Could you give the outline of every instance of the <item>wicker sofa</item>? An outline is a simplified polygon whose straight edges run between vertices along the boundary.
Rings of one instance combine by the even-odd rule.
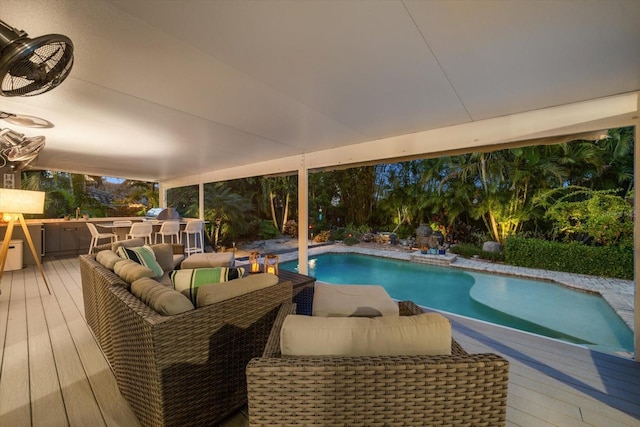
[[[293,356],[283,357],[280,353],[280,329],[286,316],[295,313],[295,304],[284,304],[280,310],[262,357],[252,359],[247,367],[249,419],[252,426],[299,425],[370,426],[374,425],[413,426],[498,426],[505,425],[509,362],[496,354],[467,354],[456,341],[452,340],[452,354],[445,356],[389,356],[367,357],[325,356],[309,357]],[[410,302],[400,302],[400,315],[422,314],[422,309]]]
[[[291,282],[286,282],[182,313],[168,316],[159,314],[131,293],[128,284],[112,271],[96,261],[96,255],[80,255],[80,263],[86,318],[114,371],[120,391],[130,404],[142,425],[149,426],[213,425],[246,403],[246,365],[251,358],[262,354],[280,305],[291,301],[292,293]]]

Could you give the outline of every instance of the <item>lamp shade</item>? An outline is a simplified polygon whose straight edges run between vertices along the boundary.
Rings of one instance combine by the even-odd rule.
[[[42,214],[44,209],[45,192],[24,190],[8,189],[0,188],[0,212],[5,213],[39,214]]]

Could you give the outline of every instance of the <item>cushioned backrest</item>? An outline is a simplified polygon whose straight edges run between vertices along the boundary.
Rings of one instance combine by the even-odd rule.
[[[114,273],[120,277],[124,281],[130,284],[136,280],[143,277],[155,277],[155,273],[150,269],[131,260],[123,259],[114,265]]]
[[[156,260],[161,267],[164,272],[170,271],[174,270],[174,262],[173,245],[168,243],[158,244],[150,245],[155,255]]]
[[[287,316],[281,329],[281,351],[283,355],[308,356],[333,355],[356,356],[439,355],[451,354],[451,325],[448,319],[437,313],[425,313],[412,316],[386,316],[370,318],[356,317],[323,317],[292,315]]]
[[[185,296],[169,287],[165,286],[150,278],[140,278],[132,283],[131,288],[131,293],[157,312],[163,315],[174,315],[195,309],[193,305]]]
[[[173,271],[170,275],[171,281],[174,289],[189,297],[192,302],[196,303],[199,290],[203,285],[215,283],[225,282],[240,278],[244,275],[244,268],[226,267],[212,267],[210,268],[182,269]]]
[[[345,317],[349,316],[364,317],[386,316],[390,315],[399,316],[399,311],[398,304],[394,302],[383,287],[379,285],[352,285],[342,284],[338,285],[319,282],[316,281],[312,306],[312,313],[314,316],[335,317]]]
[[[96,257],[96,261],[97,261],[108,269],[113,270],[116,263],[122,260],[116,253],[110,250],[104,250],[97,253]]]
[[[131,239],[123,240],[112,243],[111,247],[112,251],[116,252],[118,247],[122,246],[125,247],[137,247],[142,246],[145,244],[145,240],[142,238],[135,238]]]
[[[272,274],[260,273],[262,274],[253,274],[243,278],[221,283],[212,284],[208,284],[200,287],[196,297],[197,307],[201,307],[236,297],[275,285],[279,282],[279,278]]]

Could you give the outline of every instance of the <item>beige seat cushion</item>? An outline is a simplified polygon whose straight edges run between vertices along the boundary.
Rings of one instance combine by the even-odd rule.
[[[315,286],[312,309],[312,316],[337,317],[344,317],[351,316],[362,317],[385,316],[399,316],[399,309],[397,303],[392,300],[384,288],[378,285],[336,285],[319,282],[316,282]]]
[[[284,320],[281,332],[281,351],[283,355],[294,356],[321,356],[328,355],[361,356],[436,355],[451,355],[451,325],[448,319],[437,313],[424,313],[412,316],[385,316],[369,318],[363,317],[325,317],[290,315]]]
[[[150,278],[140,278],[132,283],[130,292],[147,305],[157,312],[163,315],[174,315],[195,309],[190,300],[180,293],[169,287],[165,286]]]
[[[175,252],[172,259],[173,263],[173,268],[172,270],[179,268],[182,262],[185,258],[184,254],[175,254]]]
[[[188,256],[181,264],[181,269],[190,269],[206,267],[232,267],[235,263],[235,257],[233,252],[220,252],[218,253],[198,253]]]
[[[201,307],[229,299],[275,285],[279,282],[279,278],[273,274],[261,273],[259,274],[254,274],[238,279],[233,280],[226,282],[208,284],[200,287],[197,294],[197,307]]]

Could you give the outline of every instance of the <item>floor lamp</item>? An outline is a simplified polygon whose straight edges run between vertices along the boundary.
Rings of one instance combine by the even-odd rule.
[[[0,281],[2,278],[14,227],[16,220],[20,223],[25,236],[34,258],[49,292],[51,294],[50,288],[40,261],[40,257],[35,248],[28,229],[25,222],[23,214],[42,214],[44,209],[45,192],[9,189],[0,188],[0,210],[3,214],[3,220],[8,222],[7,228],[0,252]]]

